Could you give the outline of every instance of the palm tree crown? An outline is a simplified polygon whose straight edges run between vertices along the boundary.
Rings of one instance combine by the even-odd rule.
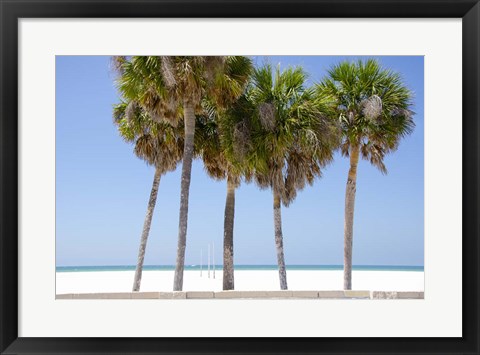
[[[182,158],[183,150],[183,124],[175,127],[167,123],[154,121],[148,113],[144,111],[141,107],[130,102],[123,101],[115,105],[113,110],[114,122],[117,126],[120,135],[126,142],[134,144],[134,152],[137,157],[143,160],[149,165],[155,166],[155,168],[160,170],[162,174],[175,170]]]
[[[321,96],[334,98],[336,105],[335,114],[339,121],[342,133],[341,153],[345,156],[349,156],[352,147],[358,146],[363,158],[369,161],[383,173],[388,172],[383,161],[386,154],[397,149],[401,139],[411,133],[414,128],[413,113],[410,109],[412,94],[403,83],[400,75],[392,71],[383,69],[376,60],[371,59],[366,61],[350,62],[343,62],[335,66],[328,71],[328,78],[317,86],[317,93]]]
[[[288,206],[296,196],[296,192],[302,189],[307,184],[313,184],[315,177],[321,176],[321,169],[333,160],[333,152],[336,147],[338,137],[336,125],[326,113],[329,108],[327,101],[318,99],[312,89],[306,88],[307,75],[302,68],[289,68],[281,72],[278,66],[274,71],[270,65],[266,65],[253,73],[252,86],[248,93],[249,99],[255,105],[253,128],[255,132],[253,157],[256,168],[255,180],[261,188],[269,187],[279,194],[284,205]]]

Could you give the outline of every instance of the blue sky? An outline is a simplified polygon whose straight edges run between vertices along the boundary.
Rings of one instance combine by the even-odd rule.
[[[112,118],[112,106],[119,101],[109,56],[56,56],[56,266],[101,265],[133,265],[136,261],[139,241],[154,173],[154,169],[134,156],[132,146],[120,139]],[[424,62],[421,56],[374,57],[385,67],[401,73],[407,86],[414,92],[415,132],[400,143],[399,150],[385,158],[389,175],[383,175],[366,161],[359,163],[355,211],[353,265],[424,265]],[[348,171],[348,160],[336,153],[334,162],[324,170],[323,177],[315,182],[314,186],[305,188],[288,208],[282,208],[285,255],[286,264],[342,265],[343,261],[343,229],[345,185]],[[244,184],[236,191],[234,242],[235,264],[276,264],[273,223],[272,193],[267,190],[261,191],[253,184]],[[205,256],[208,243],[215,243],[215,261],[221,265],[222,253],[223,223],[226,183],[207,178],[200,161],[194,161],[191,182],[186,257],[186,264],[199,264],[201,247]],[[162,177],[145,259],[147,265],[170,265],[175,263],[177,240],[181,165],[177,170]],[[328,68],[342,60],[354,60],[360,57],[309,56],[253,57],[255,65],[260,65],[266,61],[282,67],[302,65],[310,76],[310,84],[320,81]]]

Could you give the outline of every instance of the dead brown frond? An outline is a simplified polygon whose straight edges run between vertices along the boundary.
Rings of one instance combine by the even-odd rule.
[[[250,140],[250,132],[249,128],[246,123],[246,120],[242,120],[236,124],[234,130],[233,134],[234,138],[233,146],[235,154],[239,159],[244,159],[249,150]]]
[[[223,180],[226,176],[227,167],[228,163],[223,155],[211,152],[205,149],[202,153],[202,158],[205,170],[208,174],[211,177],[218,180]]]
[[[171,56],[162,56],[161,59],[161,67],[164,81],[167,87],[171,88],[175,86],[176,85],[175,70],[174,64]]]
[[[138,106],[137,105],[136,101],[133,100],[129,102],[125,110],[125,117],[126,117],[128,121],[132,121],[135,117],[136,111]]]
[[[259,113],[259,117],[263,128],[269,131],[273,131],[275,129],[276,125],[276,113],[275,106],[271,103],[261,103],[258,108]]]
[[[124,63],[127,61],[126,56],[112,56],[110,59],[110,68],[115,72],[121,75],[124,73]]]
[[[205,70],[204,71],[205,79],[209,82],[213,82],[216,76],[221,73],[223,72],[225,63],[227,58],[226,56],[205,56],[204,58],[203,56]]]
[[[363,101],[361,105],[363,107],[362,111],[364,116],[369,119],[373,121],[378,119],[381,116],[382,112],[382,100],[379,96],[375,95],[373,95]]]
[[[399,108],[395,107],[395,108],[391,110],[391,115],[395,117],[397,116],[401,116],[410,118],[413,117],[414,113],[413,111],[407,109]]]
[[[150,164],[155,164],[155,144],[153,139],[150,134],[146,134],[141,136],[137,140],[135,144],[134,151],[137,156],[143,159]]]

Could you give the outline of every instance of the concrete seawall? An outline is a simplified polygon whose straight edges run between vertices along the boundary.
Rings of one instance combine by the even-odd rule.
[[[217,292],[209,291],[162,292],[129,292],[107,293],[77,293],[57,294],[55,299],[154,299],[377,299],[424,299],[424,292],[388,291],[359,291],[355,290],[347,291],[290,291],[221,291]]]

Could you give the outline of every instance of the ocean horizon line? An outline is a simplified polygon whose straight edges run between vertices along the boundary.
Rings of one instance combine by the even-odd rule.
[[[135,265],[91,265],[87,266],[56,266],[56,272],[84,272],[107,271],[134,271],[136,267]],[[351,269],[359,271],[424,271],[424,265],[353,265]],[[287,270],[302,270],[306,271],[313,270],[323,270],[328,271],[343,270],[343,265],[322,265],[300,264],[294,264],[285,266]],[[248,270],[252,271],[271,270],[277,270],[278,266],[274,264],[240,264],[238,265],[234,265],[234,270]],[[172,271],[175,269],[175,265],[144,265],[143,270],[146,271]],[[200,270],[200,264],[191,264],[189,265],[185,265],[185,270]],[[221,264],[215,264],[215,269],[221,271],[224,266]],[[202,270],[208,270],[208,265],[202,265]],[[210,269],[213,270],[213,265],[210,265]]]

